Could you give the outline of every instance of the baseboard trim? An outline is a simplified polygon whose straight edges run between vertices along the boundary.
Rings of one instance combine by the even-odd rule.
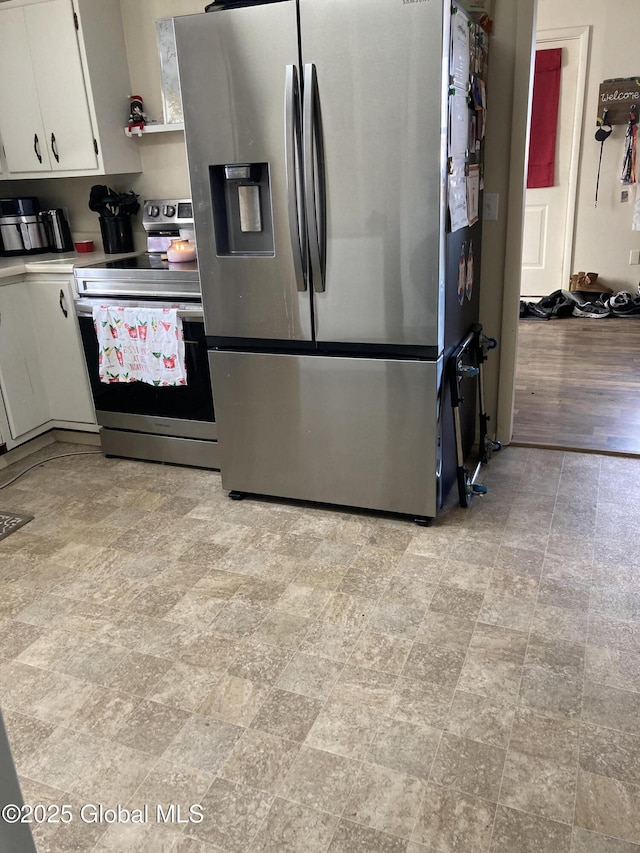
[[[573,452],[583,454],[608,456],[628,458],[640,458],[640,453],[625,450],[597,449],[539,442],[530,442],[512,439],[509,446],[526,448],[539,449],[567,452]]]
[[[57,441],[78,444],[87,445],[97,447],[101,447],[100,437],[98,433],[80,431],[58,428],[56,428],[52,431]]]
[[[56,442],[53,431],[49,431],[30,440],[8,451],[0,457],[0,469],[5,468]]]
[[[100,436],[96,433],[56,428],[23,443],[0,455],[0,469],[4,469],[15,463],[20,461],[54,443],[69,443],[101,448]]]

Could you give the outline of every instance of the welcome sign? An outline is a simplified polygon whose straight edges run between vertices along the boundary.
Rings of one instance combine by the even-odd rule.
[[[633,105],[640,109],[640,78],[633,78],[621,78],[606,80],[600,84],[598,110],[598,118],[602,118],[604,109],[608,109],[607,122],[610,126],[629,123],[630,109]]]

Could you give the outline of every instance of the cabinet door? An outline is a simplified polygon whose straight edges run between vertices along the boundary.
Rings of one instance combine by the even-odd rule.
[[[19,7],[0,11],[0,100],[0,120],[2,124],[2,137],[9,173],[50,171],[47,142],[41,117],[37,91],[23,8]]]
[[[24,10],[32,63],[46,138],[46,144],[52,171],[87,170],[98,168],[97,156],[94,147],[94,134],[90,116],[73,8],[71,0],[50,0],[26,6]],[[114,58],[117,63],[123,58]]]
[[[35,331],[30,310],[29,294],[26,285],[21,282],[0,287],[0,388],[7,416],[11,437],[15,439],[45,424],[49,419],[49,405],[45,389]]]
[[[95,413],[85,363],[78,324],[75,314],[71,281],[62,279],[58,281],[37,281],[28,283],[31,310],[39,348],[41,366],[51,420],[95,425]]]

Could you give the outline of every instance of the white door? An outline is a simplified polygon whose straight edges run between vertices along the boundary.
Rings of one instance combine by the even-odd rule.
[[[20,7],[0,10],[0,80],[11,82],[0,86],[0,120],[8,171],[13,174],[58,171],[87,171],[97,168],[98,163],[73,10],[71,0],[49,0]]]
[[[51,420],[83,424],[95,424],[95,414],[77,320],[74,307],[72,281],[61,279],[57,281],[41,281],[29,282],[26,286],[29,291],[31,315],[38,342],[42,373],[45,384]]]
[[[50,164],[53,171],[88,170],[97,168],[97,155],[94,148],[94,135],[90,117],[73,9],[71,0],[50,0],[25,7],[25,17],[31,50],[31,55],[45,132]]]
[[[11,437],[15,439],[45,424],[50,418],[49,408],[29,301],[29,295],[23,282],[0,286],[0,390],[6,411]]]
[[[47,142],[42,121],[23,7],[0,10],[0,81],[4,81],[0,86],[0,120],[2,127],[2,139],[6,157],[8,171],[17,173],[26,172],[50,171]]]
[[[554,187],[531,189],[526,190],[523,242],[521,292],[522,297],[539,298],[560,289],[567,289],[570,272],[573,216],[569,208],[575,201],[570,197],[573,184],[571,179],[574,162],[575,137],[580,131],[577,115],[576,104],[580,94],[580,64],[582,46],[580,38],[564,38],[555,40],[538,40],[537,49],[562,48],[561,80],[556,147],[556,166]]]

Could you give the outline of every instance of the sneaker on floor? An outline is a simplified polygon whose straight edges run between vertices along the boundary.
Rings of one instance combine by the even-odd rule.
[[[579,292],[574,292],[563,290],[561,292],[564,298],[575,304],[583,304],[589,301],[593,301],[593,294],[590,294],[588,298],[584,296]]]
[[[572,294],[568,291],[558,290],[540,299],[537,304],[538,309],[545,312],[552,317],[560,317],[570,315],[575,301]]]
[[[587,303],[575,305],[573,309],[573,316],[585,318],[599,319],[611,316],[611,312],[609,308],[600,302],[587,302]]]
[[[632,294],[626,291],[620,291],[609,298],[608,303],[609,306],[612,311],[617,308],[622,308],[626,305],[634,300]]]
[[[624,303],[621,299],[619,304],[612,305],[611,309],[614,316],[619,317],[640,316],[640,296],[635,298],[630,297],[630,294],[625,294],[631,298],[624,301]]]
[[[603,307],[610,311],[611,311],[610,300],[606,294],[602,294],[595,299],[585,300],[592,305]]]
[[[585,298],[581,295],[577,293],[561,289],[560,294],[552,311],[552,316],[562,317],[571,316],[575,305],[582,305],[590,301],[593,301],[593,297]]]
[[[528,302],[526,304],[526,317],[544,320],[548,320],[551,318],[551,314],[550,310],[539,307],[538,303]]]

